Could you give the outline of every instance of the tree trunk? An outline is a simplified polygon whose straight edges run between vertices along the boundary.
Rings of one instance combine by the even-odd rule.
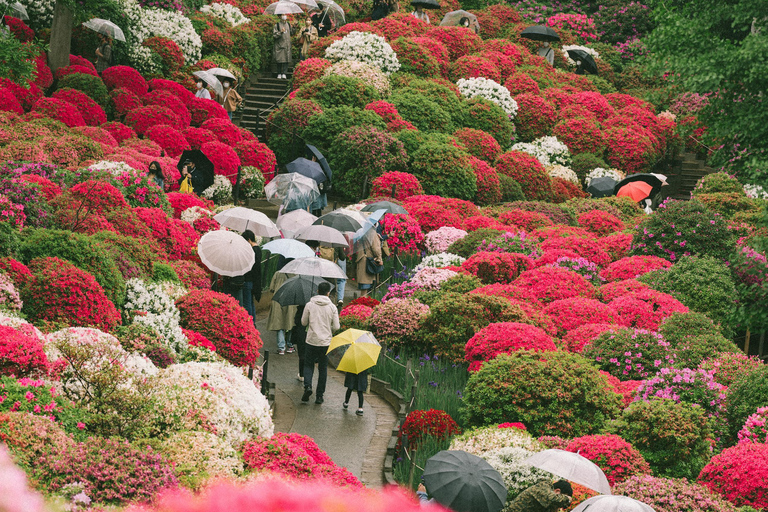
[[[73,19],[73,13],[61,0],[57,0],[55,5],[54,16],[51,28],[50,43],[50,47],[48,55],[48,61],[52,72],[55,73],[58,69],[69,65]]]

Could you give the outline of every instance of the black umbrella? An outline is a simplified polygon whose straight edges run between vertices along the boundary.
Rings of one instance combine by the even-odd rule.
[[[614,195],[614,189],[617,182],[613,178],[607,177],[597,177],[599,178],[592,179],[587,189],[587,192],[596,198],[607,197]]]
[[[363,226],[360,223],[351,217],[347,215],[337,212],[331,212],[321,216],[312,224],[317,225],[322,225],[337,229],[338,230],[344,232],[355,232]]]
[[[307,304],[313,296],[317,294],[317,288],[320,283],[328,281],[320,277],[314,276],[298,275],[285,281],[274,294],[272,300],[276,301],[282,306],[288,306],[292,305],[303,306]]]
[[[507,490],[501,475],[488,462],[481,458],[463,451],[455,451],[443,450],[428,460],[423,475],[425,486],[429,494],[439,503],[456,512],[498,512],[504,507],[507,497]]]
[[[440,9],[441,7],[437,0],[415,0],[410,3],[415,7],[416,6],[422,7],[424,9]]]
[[[577,74],[580,69],[589,73],[597,75],[598,73],[598,69],[593,57],[588,53],[583,50],[575,49],[566,50],[570,58],[575,61],[581,61],[581,65],[577,66]]]
[[[641,173],[628,176],[617,183],[616,183],[612,192],[613,194],[617,194],[621,188],[631,182],[640,181],[648,184],[653,187],[651,191],[648,195],[650,199],[660,192],[662,185],[667,184],[664,180],[660,179],[657,175],[648,173]]]
[[[192,176],[193,185],[195,193],[199,195],[202,191],[214,184],[214,165],[202,151],[198,150],[184,150],[177,164],[177,168],[180,172],[187,161],[191,161],[195,166]]]
[[[319,184],[326,181],[327,177],[319,163],[300,157],[286,164],[286,169],[290,172],[294,172],[310,178]]]
[[[362,208],[361,211],[366,212],[374,212],[383,209],[387,210],[387,213],[396,214],[408,214],[407,210],[401,206],[395,203],[388,201],[377,201],[379,202],[372,203]]]
[[[559,35],[552,28],[547,26],[538,25],[534,26],[528,27],[520,33],[520,37],[532,40],[550,42],[559,41],[560,39]]]
[[[305,154],[307,159],[311,160],[314,158],[320,165],[324,173],[326,174],[328,181],[331,181],[333,173],[325,157],[314,145],[306,144],[305,148],[306,148]]]

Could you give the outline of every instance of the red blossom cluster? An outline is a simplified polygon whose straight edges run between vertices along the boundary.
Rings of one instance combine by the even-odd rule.
[[[514,322],[502,322],[498,323],[492,323],[478,331],[467,343],[465,347],[466,359],[469,363],[469,372],[479,371],[484,362],[492,360],[498,355],[504,353],[511,353],[518,350],[555,351],[557,348],[551,337],[543,330],[532,325]]]
[[[567,451],[578,453],[598,465],[604,472],[611,486],[621,482],[634,475],[651,473],[651,468],[639,451],[621,437],[613,434],[602,434],[573,438],[566,448]]]
[[[391,196],[395,199],[401,201],[412,196],[423,195],[424,191],[418,179],[413,175],[409,173],[395,171],[391,171],[383,174],[373,180],[370,195],[373,197],[386,197]],[[394,189],[394,196],[391,195]]]
[[[470,273],[476,276],[485,284],[502,283],[511,283],[523,272],[533,267],[533,261],[528,257],[522,254],[517,253],[497,252],[477,252],[461,264],[461,267]]]
[[[609,281],[619,281],[632,280],[653,270],[664,269],[671,267],[671,263],[661,257],[640,255],[641,256],[628,256],[615,261],[600,271],[600,276]]]
[[[444,440],[461,433],[461,429],[448,413],[442,410],[430,409],[428,410],[415,410],[408,414],[401,426],[398,435],[398,452],[400,446],[407,442],[407,449],[412,450],[417,450],[420,442],[427,436],[437,440]]]
[[[381,117],[387,125],[387,131],[394,133],[403,130],[416,130],[416,127],[410,122],[402,118],[394,105],[383,100],[379,101],[373,102],[365,106],[365,110],[371,110]]]
[[[589,324],[624,324],[623,320],[614,308],[597,300],[581,297],[571,297],[571,298],[556,300],[547,305],[544,309],[544,313],[550,316],[556,325],[560,334],[564,335],[581,326]]]
[[[388,214],[382,220],[383,228],[383,232],[387,237],[387,243],[391,249],[396,249],[405,252],[413,252],[423,249],[425,240],[425,236],[418,222],[412,216],[404,214]]]

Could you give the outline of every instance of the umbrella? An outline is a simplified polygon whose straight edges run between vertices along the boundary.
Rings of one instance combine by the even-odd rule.
[[[591,180],[587,188],[587,192],[596,198],[607,197],[614,195],[614,189],[617,182],[613,178],[607,177],[599,177]]]
[[[283,256],[287,259],[310,258],[315,256],[314,251],[304,243],[293,239],[277,239],[262,245],[262,250],[266,250],[273,254],[279,254]]]
[[[226,210],[214,216],[214,220],[220,223],[221,226],[229,228],[242,233],[247,230],[251,231],[256,235],[266,237],[281,237],[280,232],[276,225],[263,213],[248,208],[240,207],[235,207]]]
[[[619,197],[630,197],[633,201],[638,202],[650,197],[653,190],[653,186],[647,183],[640,181],[634,181],[621,186],[620,183],[616,185],[617,193],[615,194]]]
[[[277,227],[283,231],[283,235],[286,237],[292,236],[293,233],[304,227],[311,225],[317,218],[317,217],[302,209],[294,210],[279,217],[276,222]]]
[[[499,512],[505,504],[507,496],[507,490],[501,475],[488,462],[481,458],[463,451],[455,451],[445,450],[436,454],[427,461],[423,477],[428,493],[439,503],[456,512]]]
[[[236,77],[228,70],[221,68],[215,67],[207,70],[209,74],[213,74],[216,77],[222,77],[231,79],[236,81]]]
[[[570,481],[584,486],[603,494],[611,494],[610,485],[604,473],[597,465],[579,454],[557,449],[549,449],[537,453],[525,460],[526,463]]]
[[[286,264],[279,272],[289,274],[302,275],[323,277],[327,279],[347,279],[346,273],[335,263],[325,259],[317,257],[310,257],[306,258],[298,258]]]
[[[185,162],[190,161],[195,164],[195,172],[200,174],[203,178],[202,186],[200,191],[204,190],[212,185],[214,181],[214,168],[213,164],[203,152],[199,150],[184,150],[177,164],[177,169],[181,171]]]
[[[387,214],[387,210],[385,209],[379,209],[369,215],[367,221],[372,224],[374,224],[378,222]]]
[[[220,81],[216,77],[212,72],[202,70],[193,72],[194,76],[204,81],[208,86],[213,88],[217,95],[222,96],[223,94],[223,87]]]
[[[349,346],[339,362],[336,369],[348,373],[358,374],[363,371],[376,365],[381,348],[382,347],[371,332],[355,329],[347,329],[347,330],[333,337],[327,351],[329,353],[333,350],[342,346],[350,345]]]
[[[537,41],[550,42],[559,41],[560,38],[556,31],[547,26],[537,25],[535,26],[528,27],[521,32],[520,36],[524,38]]]
[[[208,232],[199,239],[198,246],[198,253],[201,260],[206,267],[217,274],[230,277],[243,275],[251,269],[255,262],[254,252],[250,244],[241,236],[231,231],[218,230]]]
[[[330,18],[333,24],[338,27],[346,23],[344,10],[333,0],[317,0],[317,2],[323,6],[325,12],[321,23],[326,17]]]
[[[300,157],[285,165],[289,173],[297,173],[310,178],[317,182],[318,184],[326,181],[327,177],[319,163],[302,157]]]
[[[314,145],[306,144],[305,149],[306,158],[311,160],[314,158],[320,165],[326,175],[328,181],[332,181],[333,174],[331,169],[327,162],[326,158],[324,156]],[[329,190],[327,186],[326,185],[326,190]]]
[[[309,8],[314,9],[318,8],[318,3],[314,0],[289,0],[292,2],[301,6],[304,6]]]
[[[275,176],[265,187],[265,194],[268,201],[274,204],[283,204],[288,211],[296,209],[305,209],[320,196],[320,193],[316,181],[296,173],[286,173]]]
[[[347,248],[349,245],[347,241],[339,230],[328,226],[312,224],[313,225],[302,228],[295,233],[293,238],[302,241],[317,241],[327,246]]]
[[[414,7],[418,6],[424,9],[440,9],[441,7],[437,0],[414,0],[411,3]]]
[[[320,277],[312,276],[310,277],[299,275],[286,280],[278,289],[274,294],[272,300],[277,302],[282,306],[292,306],[290,305],[302,306],[306,305],[313,296],[317,294],[317,288],[320,282],[328,282]]]
[[[598,75],[598,69],[593,57],[588,53],[583,50],[575,49],[568,49],[567,52],[570,58],[575,61],[581,61],[581,68],[588,73]]]
[[[621,188],[628,183],[637,182],[645,182],[653,187],[651,191],[648,195],[648,197],[652,197],[659,193],[662,186],[667,185],[666,176],[664,175],[653,173],[636,173],[638,174],[633,174],[626,177],[617,183],[614,192],[618,193]]]
[[[265,8],[264,13],[265,14],[281,15],[284,14],[302,14],[303,10],[295,3],[287,0],[281,0],[271,4]]]
[[[480,26],[476,15],[464,10],[458,10],[456,11],[448,12],[443,18],[439,26],[459,26],[460,22],[462,18],[469,18],[470,26],[476,34],[480,32]]]
[[[598,495],[581,502],[572,512],[583,512],[587,511],[592,512],[655,512],[651,506],[626,496],[610,495]]]
[[[351,218],[360,224],[361,226],[365,224],[367,220],[365,215],[364,215],[359,211],[352,209],[344,208],[340,208],[333,211],[332,213],[337,213]]]
[[[318,225],[328,226],[343,232],[354,232],[361,228],[362,224],[350,216],[341,213],[336,211],[320,216],[313,224]]]
[[[98,18],[95,18],[83,23],[83,26],[90,29],[119,41],[125,42],[126,40],[123,31],[115,24],[108,20]]]
[[[361,211],[368,212],[374,212],[378,210],[383,209],[392,214],[408,214],[407,210],[401,206],[395,203],[388,201],[377,201],[379,202],[372,203],[363,207]]]
[[[22,20],[28,20],[29,18],[26,9],[23,5],[18,2],[8,3],[5,1],[0,1],[0,6],[7,10],[10,10],[10,14]]]

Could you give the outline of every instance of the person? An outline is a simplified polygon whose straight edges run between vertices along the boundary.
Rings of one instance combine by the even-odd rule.
[[[232,120],[233,114],[241,103],[242,103],[243,99],[235,89],[233,84],[227,77],[222,82],[224,96],[219,96],[220,100],[219,102],[227,112],[230,120]]]
[[[554,51],[550,44],[551,43],[544,41],[537,51],[537,55],[541,56],[548,62],[550,66],[553,66],[554,60]]]
[[[276,331],[278,350],[278,354],[283,355],[294,352],[294,347],[289,339],[286,347],[286,339],[285,335],[286,331],[291,331],[294,325],[294,318],[297,306],[283,306],[273,300],[271,304],[267,327],[268,330]],[[274,294],[287,279],[286,274],[276,271],[270,283],[269,291]],[[292,259],[279,256],[277,268],[279,270]]]
[[[374,21],[385,18],[389,14],[389,10],[390,6],[387,0],[373,0],[373,9],[371,15],[371,19]]]
[[[575,63],[576,63],[576,67],[575,74],[580,75],[584,75],[586,74],[586,70],[584,69],[583,62],[580,60],[576,60]]]
[[[223,291],[237,300],[241,307],[244,307],[243,296],[243,291],[245,280],[245,274],[234,276],[223,276]]]
[[[250,230],[246,230],[242,236],[252,247],[254,253],[255,261],[250,271],[245,274],[245,280],[243,288],[243,306],[251,316],[255,325],[255,303],[260,301],[262,292],[262,284],[261,269],[262,251],[254,233]]]
[[[97,61],[95,66],[98,73],[100,76],[104,70],[111,66],[112,58],[112,39],[105,35],[99,35],[99,39],[101,43],[96,50]]]
[[[357,252],[355,261],[357,266],[356,273],[358,287],[365,296],[371,288],[376,276],[368,272],[367,263],[367,258],[373,258],[374,263],[378,265],[383,265],[381,242],[378,234],[374,232],[372,235],[366,235],[366,239],[362,243],[362,249]]]
[[[414,17],[428,24],[430,23],[430,20],[428,15],[423,9],[421,5],[417,5],[415,10],[412,14]]]
[[[196,89],[195,96],[198,98],[212,100],[210,93],[205,86],[205,82],[200,78],[196,78]]]
[[[315,404],[323,404],[326,385],[328,360],[327,352],[334,331],[340,329],[339,316],[337,308],[330,299],[331,283],[323,282],[318,285],[318,294],[312,297],[305,307],[301,320],[301,324],[307,327],[304,374],[304,392],[301,398],[302,402],[308,402],[313,392],[312,387],[315,363],[318,368],[318,378]]]
[[[290,336],[290,341],[296,349],[298,357],[298,372],[297,379],[301,382],[305,381],[303,376],[305,363],[306,341],[307,331],[306,327],[301,324],[301,318],[303,314],[305,306],[298,306],[294,320],[294,326],[291,331]]]
[[[330,26],[330,20],[327,14],[327,10],[319,9],[314,12],[311,16],[312,21],[313,25],[316,29],[319,37],[326,37],[328,33]]]
[[[542,479],[532,486],[523,491],[516,499],[509,504],[508,512],[554,512],[561,508],[565,508],[571,503],[573,491],[570,483],[564,480],[559,480],[553,484],[549,479]]]
[[[278,65],[278,79],[287,79],[286,75],[291,59],[291,37],[293,34],[293,27],[288,23],[286,15],[281,15],[280,21],[274,25],[273,30],[274,46],[273,51],[275,60]]]
[[[367,389],[368,385],[368,370],[364,370],[358,374],[350,373],[346,373],[344,386],[347,388],[343,409],[348,409],[349,402],[353,391],[357,391],[358,403],[358,408],[356,412],[357,416],[362,416],[364,413],[363,407],[364,399],[364,393]]]
[[[336,263],[344,272],[346,274],[348,256],[351,256],[351,250],[349,246],[342,248],[336,248]],[[337,305],[340,310],[343,306],[346,283],[346,279],[337,278],[336,282],[337,298]],[[345,238],[349,244],[348,234]]]
[[[308,58],[308,53],[311,43],[317,40],[319,36],[317,28],[313,25],[313,21],[311,17],[307,17],[305,21],[305,26],[302,30],[300,39],[300,43],[302,44],[300,55],[300,59],[304,60]]]
[[[164,176],[160,164],[156,161],[152,161],[149,165],[148,171],[148,175],[149,179],[155,182],[161,190],[164,190]]]
[[[182,165],[181,176],[179,181],[180,187],[180,192],[187,193],[193,193],[200,195],[205,188],[204,179],[201,172],[196,167],[194,162],[190,160],[186,160]]]

